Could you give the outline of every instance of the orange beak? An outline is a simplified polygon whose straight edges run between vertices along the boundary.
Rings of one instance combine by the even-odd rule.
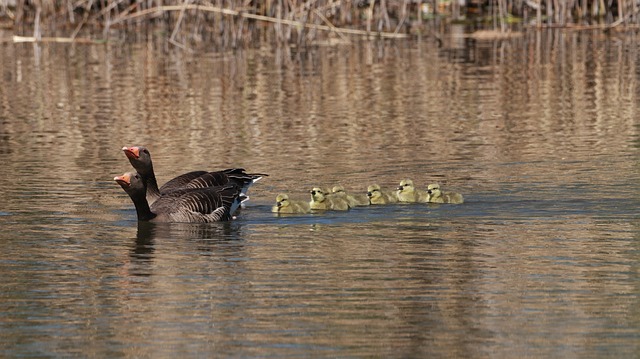
[[[130,175],[126,173],[121,176],[118,176],[114,177],[114,181],[115,181],[120,185],[124,187],[126,187],[130,186]]]
[[[122,149],[127,157],[132,159],[136,159],[139,158],[139,148],[134,146],[132,147],[126,147],[126,146],[122,148]]]

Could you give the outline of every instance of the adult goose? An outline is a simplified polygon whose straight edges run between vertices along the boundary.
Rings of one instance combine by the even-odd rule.
[[[241,188],[242,193],[246,194],[251,185],[267,174],[248,174],[241,168],[227,169],[215,172],[199,171],[194,171],[185,173],[170,180],[159,188],[154,171],[150,153],[147,148],[140,146],[125,147],[121,148],[146,185],[146,197],[150,206],[162,195],[179,189],[202,188],[233,184]]]
[[[149,205],[146,196],[147,185],[140,174],[133,172],[129,172],[113,178],[121,186],[130,197],[135,205],[138,221],[198,223],[206,223],[230,220],[237,209],[243,201],[247,199],[241,192],[240,187],[234,185],[189,189],[178,189],[160,196],[153,204]]]

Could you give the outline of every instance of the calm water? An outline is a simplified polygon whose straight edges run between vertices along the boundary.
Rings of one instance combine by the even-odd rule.
[[[0,44],[0,159],[3,184],[0,188],[0,354],[9,357],[215,357],[634,357],[640,350],[640,160],[640,50],[635,36],[556,32],[532,34],[505,42],[470,42],[451,37],[440,50],[428,42],[368,43],[310,49],[304,53],[269,48],[197,55],[167,50],[154,40],[130,46],[92,46]],[[151,149],[160,183],[188,170],[239,167],[271,174],[252,189],[250,203],[233,223],[206,225],[138,225],[130,199],[111,178],[131,169],[120,147],[142,143]],[[434,181],[465,195],[464,205],[400,205],[355,209],[350,212],[278,217],[269,212],[278,192],[305,199],[310,187],[341,184],[354,193],[375,182],[392,189],[405,177],[423,187]]]

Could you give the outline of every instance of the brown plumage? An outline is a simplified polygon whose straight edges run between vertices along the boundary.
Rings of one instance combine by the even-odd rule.
[[[241,191],[246,194],[250,186],[261,178],[266,174],[248,174],[241,168],[227,169],[215,172],[199,171],[194,171],[183,174],[172,179],[159,188],[156,179],[150,154],[147,148],[140,146],[122,147],[122,149],[129,160],[129,161],[144,181],[147,188],[146,197],[150,206],[162,195],[176,190],[183,189],[203,188],[216,186],[235,185],[241,188]]]
[[[135,172],[128,172],[113,179],[121,186],[130,197],[135,205],[138,221],[171,222],[204,223],[230,220],[234,212],[247,197],[241,193],[241,188],[233,184],[223,186],[189,189],[178,189],[162,195],[150,206],[146,198],[147,187],[141,175]]]

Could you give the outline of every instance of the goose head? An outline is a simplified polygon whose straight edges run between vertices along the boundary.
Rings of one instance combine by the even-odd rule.
[[[146,174],[154,171],[153,170],[152,163],[150,154],[147,148],[140,146],[125,147],[122,148],[122,150],[125,154],[136,171],[142,174]]]
[[[146,190],[145,183],[137,172],[127,172],[120,176],[113,177],[115,181],[131,196],[142,195],[142,196],[146,195]]]

